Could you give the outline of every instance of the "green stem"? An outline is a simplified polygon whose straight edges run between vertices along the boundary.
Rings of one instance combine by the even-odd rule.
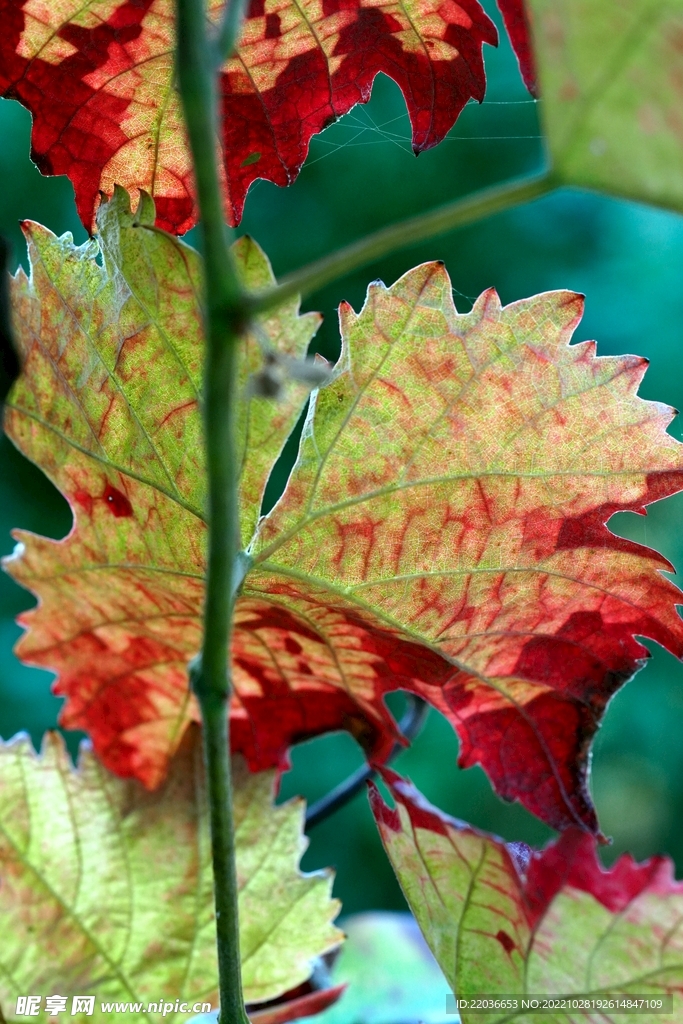
[[[245,0],[229,0],[217,35],[210,39],[205,0],[177,0],[177,77],[192,154],[204,245],[204,304],[206,349],[203,396],[208,484],[208,558],[202,654],[191,667],[191,682],[201,708],[210,813],[219,973],[220,1024],[249,1024],[242,995],[231,771],[229,754],[230,642],[235,595],[246,567],[239,551],[238,467],[236,457],[236,376],[239,339],[252,315],[278,305],[298,292],[304,295],[362,265],[400,248],[545,194],[555,186],[549,174],[490,189],[376,233],[290,275],[279,286],[257,295],[248,295],[241,289],[229,248],[230,236],[223,219],[223,200],[218,169],[217,68],[229,55],[238,37]]]
[[[363,238],[284,277],[278,286],[251,297],[249,307],[252,313],[261,312],[276,306],[294,295],[304,296],[364,265],[402,248],[475,222],[499,212],[542,196],[556,188],[556,181],[549,170],[542,174],[502,184],[456,200],[443,206],[382,229]]]
[[[231,56],[236,47],[247,5],[247,0],[226,0],[216,40],[216,59],[218,68]]]
[[[191,669],[191,682],[201,707],[210,812],[220,992],[220,1024],[248,1024],[242,995],[231,771],[229,753],[229,703],[231,688],[229,653],[235,589],[233,580],[239,567],[238,472],[235,438],[236,400],[236,375],[239,337],[245,325],[245,303],[229,249],[217,163],[217,104],[215,72],[204,0],[177,0],[177,59],[178,81],[192,154],[204,245],[204,305],[206,345],[203,397],[208,483],[208,556],[202,656]]]

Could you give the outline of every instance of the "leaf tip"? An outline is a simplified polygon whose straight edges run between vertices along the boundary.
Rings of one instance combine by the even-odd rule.
[[[554,305],[557,313],[560,317],[563,325],[570,333],[576,328],[582,319],[585,311],[586,297],[583,293],[565,290],[554,293],[555,301]]]
[[[24,730],[20,730],[8,739],[4,739],[0,736],[0,750],[11,750],[14,748],[26,748],[30,756],[36,757],[36,750],[33,744],[32,738],[28,732]]]
[[[19,223],[20,228],[28,244],[30,244],[40,225],[36,222],[30,219],[21,219]]]
[[[379,826],[383,826],[388,829],[394,832],[399,832],[401,828],[399,816],[397,809],[389,807],[383,799],[376,784],[370,779],[367,784],[368,790],[368,797],[372,812]]]
[[[155,224],[156,218],[156,209],[153,197],[144,189],[140,188],[138,205],[133,220],[133,226],[151,227]]]
[[[342,341],[343,345],[346,336],[346,332],[350,330],[352,325],[357,318],[355,311],[348,301],[344,300],[340,303],[338,310],[339,323],[342,336]],[[369,287],[368,294],[371,291]]]
[[[0,563],[5,571],[10,572],[9,566],[13,563],[20,561],[25,553],[26,549],[24,542],[19,539],[19,531],[12,529],[11,535],[16,542],[12,552],[4,556],[0,559]]]
[[[502,304],[498,293],[495,287],[489,287],[482,292],[475,302],[472,309],[472,314],[494,318],[498,317],[502,309]]]
[[[115,184],[111,198],[107,197],[105,192],[100,191],[101,202],[107,202],[118,209],[123,213],[131,214],[131,204],[129,192],[119,184]]]

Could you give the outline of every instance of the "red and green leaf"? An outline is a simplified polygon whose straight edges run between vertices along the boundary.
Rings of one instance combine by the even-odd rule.
[[[415,788],[392,771],[384,774],[396,807],[387,807],[376,788],[371,788],[371,803],[385,848],[414,914],[454,993],[461,998],[478,995],[601,995],[607,993],[651,995],[683,994],[683,884],[674,881],[672,862],[660,856],[638,865],[626,854],[607,872],[598,863],[594,838],[572,828],[540,853],[518,843],[509,845],[453,819],[427,803]],[[460,1011],[463,1024],[534,1020],[519,1007],[483,1013]],[[620,1020],[610,1013],[578,1009],[546,1015],[542,1019],[582,1022]],[[661,1014],[646,1012],[639,1019],[655,1024]]]
[[[496,30],[477,0],[416,0],[408,5],[367,0],[306,0],[302,5],[286,0],[251,0],[237,55],[226,64],[221,74],[226,211],[230,223],[239,223],[248,186],[262,177],[282,186],[292,183],[305,159],[311,137],[357,104],[368,101],[375,76],[382,71],[398,83],[406,99],[413,128],[413,147],[417,153],[441,142],[470,98],[481,100],[485,90],[482,43],[497,44]],[[196,220],[191,165],[173,78],[174,0],[0,0],[0,94],[20,100],[33,114],[32,156],[44,173],[67,174],[75,186],[79,214],[90,230],[99,193],[112,194],[114,185],[147,190],[155,198],[159,226],[181,234]],[[222,0],[210,0],[209,11],[217,16]]]
[[[24,659],[59,671],[56,692],[69,697],[61,719],[64,727],[88,730],[103,761],[113,770],[158,785],[189,721],[199,715],[187,686],[187,662],[199,649],[206,530],[202,426],[198,407],[202,358],[201,265],[196,252],[172,237],[146,227],[155,217],[149,203],[133,217],[124,191],[101,208],[103,268],[97,262],[98,242],[76,249],[69,236],[59,239],[35,224],[25,225],[33,271],[30,283],[20,270],[13,291],[14,319],[25,362],[24,374],[7,407],[5,428],[18,446],[44,469],[70,502],[75,528],[63,543],[17,533],[23,555],[8,566],[19,581],[40,595],[41,607],[21,620],[32,627],[19,646]],[[268,475],[300,413],[307,391],[291,382],[278,404],[254,396],[239,403],[239,431],[241,454],[240,500],[243,543],[252,537]],[[249,375],[260,368],[263,359],[257,339],[293,357],[301,358],[320,320],[316,313],[300,317],[296,300],[261,320],[244,345],[239,371],[238,392],[247,396]],[[267,261],[256,245],[243,237],[234,250],[242,279],[256,289],[274,281]]]
[[[246,1004],[250,1024],[282,1024],[321,1014],[335,1004],[346,991],[347,986],[343,984],[318,989],[310,980],[279,998],[256,1004]]]
[[[281,627],[271,618],[268,649],[284,652],[277,668],[299,690],[301,665],[284,653],[294,636],[299,659],[328,651],[326,673],[345,697],[352,693],[364,717],[369,754],[380,760],[391,737],[382,695],[400,686],[421,694],[451,720],[461,740],[460,764],[482,764],[500,795],[517,800],[555,827],[597,827],[586,783],[589,744],[611,695],[642,665],[647,652],[633,635],[649,636],[679,656],[683,655],[683,624],[675,607],[682,595],[661,573],[669,564],[654,552],[614,536],[604,524],[619,509],[635,510],[683,486],[682,446],[666,433],[672,410],[635,396],[646,362],[635,357],[597,358],[594,343],[569,344],[584,307],[582,297],[567,292],[549,293],[502,308],[495,292],[484,293],[467,316],[455,312],[449,278],[441,264],[427,264],[407,274],[391,288],[372,284],[361,314],[341,306],[343,348],[336,378],[312,400],[298,460],[281,501],[261,524],[251,551],[256,562],[243,591],[288,610]]]
[[[467,316],[456,313],[444,266],[431,263],[408,273],[391,288],[372,284],[360,315],[342,306],[343,352],[332,381],[312,398],[296,465],[282,498],[251,536],[267,474],[262,451],[245,442],[243,539],[252,562],[237,603],[233,647],[232,741],[255,769],[284,764],[292,742],[344,727],[380,762],[398,736],[383,699],[401,687],[420,694],[446,715],[461,738],[461,765],[482,764],[500,795],[517,800],[554,826],[598,829],[587,786],[589,744],[611,695],[643,664],[648,652],[634,636],[647,636],[682,657],[683,625],[675,607],[682,594],[661,572],[669,563],[651,550],[614,536],[604,524],[617,509],[637,510],[683,486],[682,446],[666,433],[672,410],[635,396],[646,364],[636,357],[597,358],[594,343],[569,344],[583,307],[581,297],[564,292],[546,294],[502,308],[494,292],[486,292]],[[8,566],[16,578],[40,597],[40,607],[26,615],[19,656],[59,672],[57,691],[67,697],[62,722],[88,731],[109,768],[155,787],[196,708],[187,688],[187,662],[199,649],[204,566],[203,475],[196,377],[201,359],[196,254],[173,238],[135,223],[119,195],[102,213],[104,269],[96,261],[94,243],[82,250],[32,227],[32,278],[15,282],[15,316],[25,358],[25,372],[9,403],[7,427],[16,444],[48,473],[73,506],[75,528],[61,543],[21,534],[22,549]],[[298,319],[295,302],[264,322],[272,342],[300,353],[315,324]],[[281,407],[258,399],[270,431],[269,458],[274,461],[303,398],[293,392]],[[248,438],[248,389],[243,389],[242,436]],[[243,240],[241,254],[257,249]]]

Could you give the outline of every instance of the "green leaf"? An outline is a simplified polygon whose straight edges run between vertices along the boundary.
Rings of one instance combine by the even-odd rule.
[[[199,730],[193,728],[186,736],[164,785],[151,795],[138,782],[125,782],[109,774],[88,749],[82,752],[78,769],[73,769],[59,734],[47,734],[41,756],[36,755],[26,738],[0,746],[0,1002],[8,1019],[13,1019],[18,994],[69,996],[96,995],[94,1021],[113,1019],[100,1009],[100,1000],[148,1003],[159,1001],[217,1002],[217,974],[210,843]],[[306,844],[302,832],[304,806],[299,799],[275,808],[272,803],[273,773],[250,774],[240,758],[234,761],[237,865],[243,980],[248,1003],[274,999],[309,978],[312,960],[338,944],[342,935],[331,923],[339,907],[330,897],[330,873],[301,874],[297,866]],[[194,1015],[191,1008],[185,1013],[125,1013],[125,1019],[180,1020]]]
[[[603,191],[683,211],[683,0],[527,0],[539,73],[543,120],[550,146],[553,169],[562,182]]]
[[[599,996],[606,993],[661,996],[675,991],[675,1001],[683,995],[683,883],[674,882],[672,862],[659,856],[639,865],[626,854],[607,872],[598,862],[594,838],[572,828],[544,850],[536,853],[523,844],[507,844],[450,817],[428,804],[418,791],[394,772],[384,772],[396,807],[387,807],[375,786],[371,791],[371,802],[383,843],[410,906],[454,993],[461,998],[516,996],[517,1004],[487,1013],[461,1010],[462,1024],[490,1024],[508,1022],[574,1024],[622,1019],[621,1015],[581,1009],[537,1015],[524,1012],[520,1002],[523,995]],[[643,1024],[662,1022],[661,1013],[646,1012],[636,1018]]]

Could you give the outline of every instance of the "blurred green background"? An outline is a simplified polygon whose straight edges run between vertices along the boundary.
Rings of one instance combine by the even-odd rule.
[[[634,352],[649,357],[651,365],[640,394],[683,408],[681,357],[683,350],[683,218],[664,212],[576,191],[564,191],[464,230],[400,252],[313,295],[305,307],[322,310],[326,319],[315,345],[330,359],[339,347],[335,309],[342,298],[361,308],[368,281],[379,278],[389,283],[422,260],[443,259],[451,274],[457,308],[464,313],[481,290],[494,284],[505,303],[546,289],[571,288],[587,294],[586,314],[576,339],[597,338],[601,355]],[[262,181],[253,186],[240,230],[252,234],[268,253],[279,275],[367,232],[480,187],[539,168],[544,160],[537,105],[524,90],[512,53],[502,35],[499,50],[487,48],[488,92],[484,105],[470,104],[443,145],[415,159],[411,152],[409,123],[398,87],[380,75],[371,99],[312,142],[310,157],[295,185],[284,191]],[[614,698],[594,748],[592,787],[605,833],[615,840],[603,853],[607,862],[627,848],[640,858],[659,852],[671,853],[683,874],[683,667],[653,645],[653,656],[648,666]],[[552,833],[518,806],[504,804],[493,793],[480,768],[461,772],[456,768],[457,741],[449,726],[433,712],[420,738],[396,763],[398,770],[411,776],[428,798],[448,812],[509,838],[541,843]],[[12,241],[15,263],[27,261],[18,220],[32,217],[59,233],[70,230],[80,242],[86,237],[75,211],[71,186],[65,178],[43,178],[29,161],[30,116],[14,102],[0,101],[0,231]],[[404,902],[384,857],[363,793],[344,810],[312,830],[305,867],[336,866],[336,889],[347,913],[371,907],[401,908]],[[33,601],[4,575],[0,580],[0,734],[6,738],[26,729],[38,744],[44,729],[54,726],[61,701],[50,694],[50,674],[20,665],[11,652],[19,632],[13,617]],[[55,537],[64,536],[72,522],[66,504],[36,468],[27,463],[4,438],[0,444],[0,552],[12,551],[11,528],[16,525]],[[300,792],[315,800],[361,762],[359,750],[347,735],[333,735],[302,745],[293,752],[293,770],[283,778],[282,796]],[[675,564],[683,565],[683,495],[653,506],[645,519],[627,513],[614,518],[612,528],[663,551]],[[287,469],[284,459],[268,496],[272,501]],[[677,420],[670,431],[681,438]],[[493,3],[484,4],[497,20]]]

